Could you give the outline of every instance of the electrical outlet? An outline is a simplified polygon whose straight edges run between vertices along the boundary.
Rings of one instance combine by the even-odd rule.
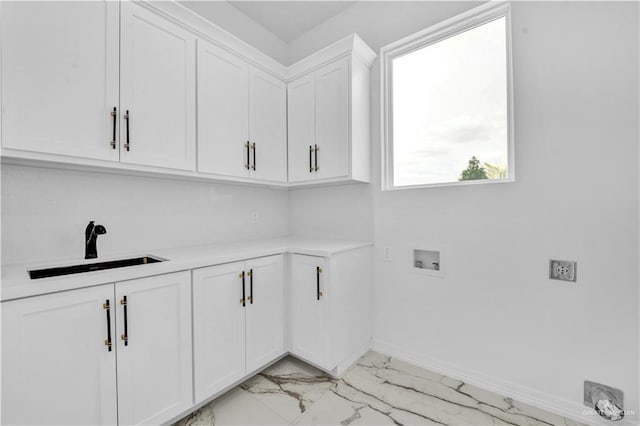
[[[259,217],[258,212],[254,211],[252,211],[251,214],[251,223],[253,224],[257,224],[259,221]]]
[[[576,276],[577,262],[573,261],[550,260],[549,267],[549,279],[561,280],[565,281],[576,282]]]
[[[383,252],[383,260],[387,262],[391,262],[392,261],[391,252],[391,247],[384,247]]]

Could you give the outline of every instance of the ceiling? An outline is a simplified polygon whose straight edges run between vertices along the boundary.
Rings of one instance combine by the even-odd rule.
[[[287,43],[297,38],[309,30],[353,5],[356,1],[348,1],[229,1],[228,3],[264,27],[283,41]]]

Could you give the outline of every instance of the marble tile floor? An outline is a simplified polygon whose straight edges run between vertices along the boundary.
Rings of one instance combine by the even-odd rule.
[[[322,372],[292,357],[287,357],[178,422],[174,426],[231,425],[476,425],[533,425],[577,426],[579,423],[456,380],[374,352],[368,352],[340,379],[333,379]]]

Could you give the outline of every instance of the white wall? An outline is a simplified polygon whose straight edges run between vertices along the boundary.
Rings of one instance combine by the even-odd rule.
[[[638,65],[638,3],[514,2],[512,8],[516,129],[516,183],[380,192],[379,69],[376,61],[372,73],[372,133],[374,177],[372,185],[295,191],[290,193],[291,229],[302,234],[332,233],[332,229],[349,230],[350,236],[371,239],[370,228],[361,224],[373,221],[377,254],[375,264],[375,337],[377,346],[422,363],[455,371],[555,407],[581,413],[583,380],[588,379],[623,389],[627,408],[639,412],[639,284]],[[377,51],[382,46],[470,7],[464,3],[397,3],[361,2],[290,44],[290,63],[351,32],[356,32]],[[409,273],[409,251],[413,246],[444,251],[445,279]],[[578,260],[578,283],[570,284],[547,280],[549,258]],[[393,262],[382,262],[382,247],[392,247]],[[638,424],[639,414],[629,419]]]
[[[416,32],[477,5],[483,2],[442,1],[360,1],[341,13],[319,25],[288,44],[288,64],[292,64],[314,52],[334,42],[355,32],[371,47],[376,51],[385,44]]]
[[[98,237],[98,253],[100,257],[128,252],[148,252],[155,248],[175,247],[283,236],[288,232],[287,190],[199,182],[12,166],[3,166],[1,171],[2,213],[2,263],[35,263],[41,260],[84,258],[84,230],[90,219],[105,226],[108,234]],[[251,224],[251,213],[254,209],[258,214],[258,224]]]
[[[305,189],[289,190],[289,215],[290,219],[289,230],[291,234],[305,237],[363,241],[373,241],[374,233],[374,216],[372,206],[372,186],[365,184],[351,184],[353,185],[333,186]]]
[[[181,4],[197,13],[227,31],[276,60],[282,63],[286,63],[288,56],[288,45],[261,25],[231,5],[226,1],[204,1],[200,0],[194,1],[188,1],[178,0]]]

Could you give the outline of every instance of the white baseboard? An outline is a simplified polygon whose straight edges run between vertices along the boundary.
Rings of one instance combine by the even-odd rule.
[[[513,383],[456,365],[431,358],[427,356],[406,351],[395,345],[375,339],[372,342],[372,350],[432,371],[496,393],[559,415],[583,423],[596,426],[614,425],[627,426],[637,426],[640,419],[638,415],[629,416],[621,421],[615,422],[608,421],[594,414],[588,415],[583,414],[589,408],[584,405],[524,386]]]
[[[348,356],[344,359],[338,363],[336,370],[335,377],[340,377],[352,366],[358,361],[360,357],[367,353],[371,348],[371,340],[366,340],[354,351]]]

